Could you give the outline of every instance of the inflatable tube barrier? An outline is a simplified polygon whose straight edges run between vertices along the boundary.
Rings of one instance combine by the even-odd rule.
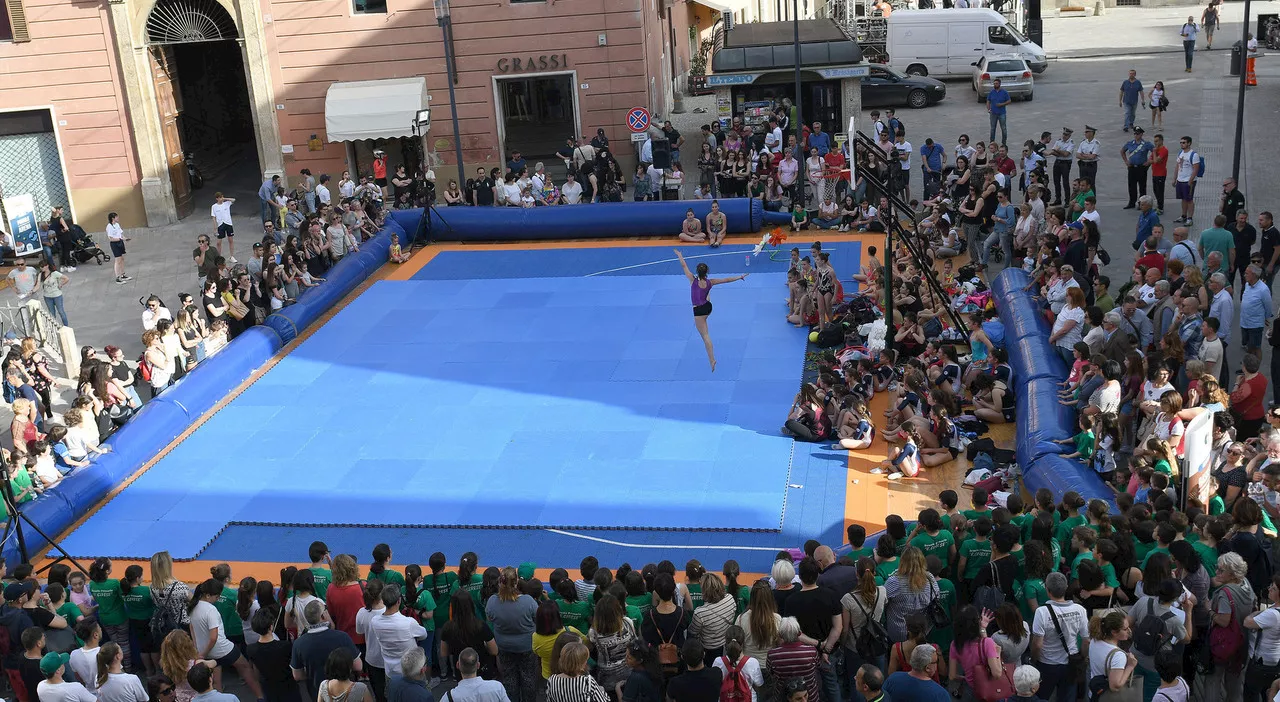
[[[1106,486],[1092,469],[1080,461],[1062,458],[1068,447],[1053,442],[1074,436],[1077,432],[1075,408],[1062,405],[1058,400],[1059,382],[1067,376],[1067,365],[1048,340],[1050,329],[1040,306],[1024,288],[1031,282],[1026,272],[1019,269],[1006,269],[993,280],[991,286],[1005,331],[1010,365],[1017,380],[1014,388],[1017,408],[1015,453],[1023,474],[1024,485],[1031,494],[1043,487],[1051,490],[1057,500],[1066,492],[1074,490],[1087,499],[1101,499],[1114,506],[1114,493]]]
[[[58,536],[143,466],[258,369],[285,345],[387,261],[391,233],[397,233],[407,243],[406,231],[416,230],[417,222],[408,211],[399,218],[388,218],[383,229],[361,247],[360,252],[345,258],[332,268],[326,281],[304,293],[296,304],[268,317],[266,324],[250,328],[152,401],[148,403],[106,442],[113,450],[97,458],[90,467],[75,470],[54,487],[35,500],[21,505],[21,512],[46,534]],[[42,551],[49,543],[32,529],[23,529],[29,555]],[[22,562],[15,538],[7,541],[0,552],[9,564]]]
[[[457,241],[464,242],[487,241],[609,238],[621,236],[665,236],[675,239],[688,209],[693,209],[697,217],[704,220],[711,207],[710,200],[612,203],[527,208],[469,207],[437,207],[430,210],[428,238],[432,241]],[[762,201],[748,198],[732,198],[717,201],[727,218],[729,233],[755,233],[764,227],[766,220]],[[392,213],[390,219],[397,221],[412,235],[418,226],[409,227],[405,220],[421,210],[405,210]],[[789,214],[771,212],[770,223],[780,225],[789,221]]]
[[[288,344],[329,309],[358,286],[387,261],[391,233],[399,235],[402,246],[407,247],[409,239],[403,224],[389,217],[382,231],[361,246],[359,252],[345,257],[329,270],[323,283],[300,294],[297,302],[270,315],[264,324],[275,331],[283,344]]]

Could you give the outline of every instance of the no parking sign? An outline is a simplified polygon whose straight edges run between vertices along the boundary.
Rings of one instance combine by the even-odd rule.
[[[645,107],[634,107],[627,113],[627,125],[630,131],[634,133],[642,133],[647,131],[650,125],[650,113]]]

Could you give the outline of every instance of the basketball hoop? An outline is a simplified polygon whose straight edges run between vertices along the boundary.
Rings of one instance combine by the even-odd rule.
[[[842,182],[847,189],[849,184],[850,170],[844,167],[827,165],[815,185],[820,192],[823,199],[829,198],[836,202],[840,201]]]

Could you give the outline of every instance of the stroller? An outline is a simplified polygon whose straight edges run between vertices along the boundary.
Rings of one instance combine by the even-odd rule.
[[[71,224],[70,229],[73,246],[73,255],[78,263],[86,263],[92,260],[101,265],[112,258],[98,247],[90,235],[81,227],[77,224]]]

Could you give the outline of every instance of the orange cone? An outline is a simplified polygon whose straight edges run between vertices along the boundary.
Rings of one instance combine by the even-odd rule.
[[[1246,60],[1246,67],[1245,86],[1257,86],[1256,67],[1256,57],[1248,57]]]

